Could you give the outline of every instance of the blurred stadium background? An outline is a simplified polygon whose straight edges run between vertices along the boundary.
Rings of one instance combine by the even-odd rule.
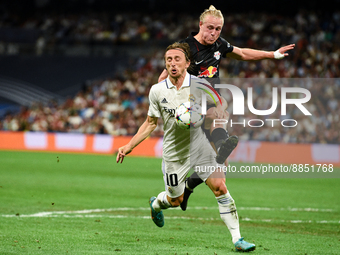
[[[79,151],[112,153],[126,140],[122,137],[133,135],[146,117],[148,106],[147,96],[151,85],[155,83],[164,66],[162,58],[165,46],[187,36],[189,32],[198,30],[198,19],[201,12],[211,4],[222,10],[226,20],[221,34],[234,46],[273,50],[290,43],[295,43],[296,47],[285,60],[275,61],[246,62],[224,59],[221,63],[221,78],[322,78],[324,82],[311,87],[312,98],[309,105],[314,117],[304,121],[297,112],[292,112],[290,117],[300,120],[298,128],[291,129],[278,126],[273,128],[230,128],[231,133],[241,136],[245,150],[240,150],[241,157],[233,155],[234,159],[249,162],[260,161],[264,158],[249,156],[283,149],[276,144],[299,144],[283,151],[284,158],[292,158],[287,161],[281,159],[272,161],[278,163],[317,163],[322,162],[340,164],[340,126],[339,122],[340,74],[340,0],[320,2],[316,1],[281,1],[277,2],[261,1],[261,5],[253,1],[244,1],[241,6],[234,1],[214,1],[210,3],[198,4],[191,1],[107,1],[101,0],[71,1],[38,0],[26,1],[13,0],[0,3],[0,124],[1,136],[0,149],[74,150]],[[147,151],[146,155],[161,156],[161,123],[150,140],[141,151]],[[254,105],[261,108],[261,101],[271,102],[270,95],[265,93],[264,89],[258,88],[257,93],[262,99]],[[65,146],[50,143],[49,136],[57,136]],[[253,141],[260,142],[265,148],[262,152],[254,150]],[[63,140],[73,141],[69,147]],[[298,148],[299,155],[291,148]],[[333,80],[330,86],[327,79]],[[90,134],[81,136],[77,134]]]

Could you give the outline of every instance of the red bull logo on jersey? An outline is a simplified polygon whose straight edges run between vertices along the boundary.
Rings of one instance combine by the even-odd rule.
[[[217,67],[209,66],[207,69],[201,72],[200,73],[198,76],[200,78],[211,78],[216,74],[218,70],[217,71]]]

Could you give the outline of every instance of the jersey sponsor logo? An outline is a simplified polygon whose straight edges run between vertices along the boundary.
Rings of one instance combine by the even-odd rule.
[[[209,66],[207,69],[199,73],[200,74],[196,77],[204,78],[208,77],[210,78],[214,76],[217,72],[217,67]]]
[[[170,117],[175,117],[175,109],[171,109],[166,107],[163,107],[164,111],[169,114],[170,114]]]
[[[204,61],[202,60],[198,62],[196,61],[195,60],[195,64],[198,65]]]
[[[167,103],[169,102],[165,99],[167,98],[162,98],[164,99],[160,102],[163,103]]]
[[[221,55],[222,54],[218,51],[217,51],[214,53],[214,57],[217,59],[215,60],[219,60]]]

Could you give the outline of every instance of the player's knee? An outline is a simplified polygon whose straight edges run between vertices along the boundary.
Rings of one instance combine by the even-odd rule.
[[[224,115],[224,119],[229,120],[230,115],[228,111],[225,111]]]
[[[217,107],[212,107],[208,109],[206,113],[205,119],[208,120],[213,121],[215,118],[215,113],[214,115],[215,109]]]
[[[206,113],[205,119],[207,119],[213,121],[215,119],[216,119],[215,113],[216,107],[212,107],[208,109]],[[229,120],[230,115],[228,111],[226,109],[223,114],[223,115],[222,119]]]
[[[218,181],[220,182],[216,182],[214,186],[213,184],[212,190],[216,198],[217,197],[227,193],[227,188],[224,182],[222,181]]]
[[[205,117],[205,126],[203,126],[207,129],[210,129],[211,133],[213,129],[220,128],[226,128],[226,124],[228,123],[230,115],[228,111],[226,111],[222,114],[224,115],[218,119],[216,119],[215,111],[216,107],[213,107],[209,108]]]
[[[214,112],[215,107],[212,107],[207,110],[204,122],[204,128],[209,130],[210,129],[214,119],[215,119]]]

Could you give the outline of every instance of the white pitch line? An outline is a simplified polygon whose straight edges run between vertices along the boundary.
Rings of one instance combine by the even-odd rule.
[[[63,214],[81,214],[98,213],[103,212],[126,211],[147,211],[151,209],[148,207],[135,207],[137,208],[129,207],[122,207],[118,208],[95,209],[89,209],[70,211],[58,211],[40,212],[32,214],[23,214],[19,217],[50,217],[54,215]],[[333,209],[311,208],[280,208],[258,207],[237,207],[238,210],[253,211],[291,211],[320,212],[337,212]],[[188,210],[218,210],[218,207],[188,207]],[[16,217],[16,215],[9,214],[11,215],[0,215],[0,217]],[[180,210],[179,206],[178,208],[170,208],[170,210]]]
[[[19,217],[28,218],[45,217],[62,218],[60,217],[67,218],[108,218],[119,219],[123,218],[142,219],[146,219],[150,220],[151,216],[140,216],[118,215],[111,215],[89,214],[75,214],[71,215],[58,213],[58,214],[49,215],[47,214],[41,214],[19,215],[20,216],[12,215],[0,215],[2,217]],[[324,220],[320,221],[304,220],[288,220],[266,219],[261,219],[241,218],[240,221],[254,222],[283,223],[292,223],[297,224],[302,223],[306,223],[329,224],[340,224],[340,220],[338,221],[332,221]],[[165,219],[170,220],[189,220],[212,221],[220,221],[220,218],[204,218],[200,217],[194,218],[196,217],[173,216],[165,216]]]
[[[248,210],[255,211],[253,210],[264,211],[298,211],[315,212],[333,212],[337,211],[333,209],[313,208],[275,208],[257,207],[237,207],[238,210]]]

